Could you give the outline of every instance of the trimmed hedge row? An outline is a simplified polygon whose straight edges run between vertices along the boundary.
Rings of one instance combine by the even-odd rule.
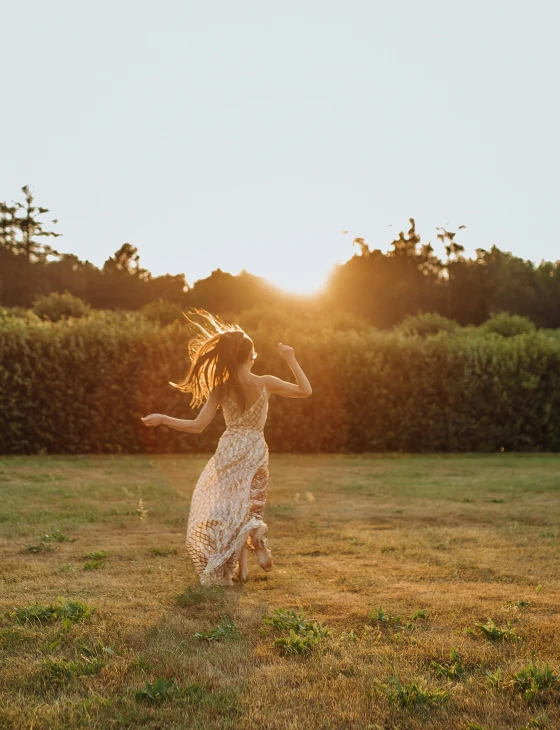
[[[423,339],[395,333],[318,328],[310,322],[274,329],[250,331],[259,355],[254,370],[290,378],[289,370],[276,353],[276,341],[292,344],[315,389],[312,398],[297,400],[273,397],[265,434],[272,452],[453,451],[560,451],[560,339],[535,332],[509,338],[445,332]],[[203,452],[213,450],[224,427],[221,413],[203,434],[191,435],[165,428],[147,429],[139,417],[157,411],[181,418],[193,417],[188,397],[168,385],[186,373],[188,330],[181,322],[162,329],[139,315],[96,314],[90,317],[53,323],[13,317],[0,321],[0,454],[77,453]]]

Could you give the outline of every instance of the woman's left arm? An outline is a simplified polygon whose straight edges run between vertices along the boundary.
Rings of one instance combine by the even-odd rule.
[[[297,361],[293,348],[279,343],[278,348],[279,353],[289,366],[296,379],[297,384],[289,383],[274,376],[268,375],[264,376],[267,389],[270,394],[276,393],[282,396],[296,398],[309,397],[313,391],[308,379],[303,370]]]
[[[162,425],[166,425],[176,430],[191,433],[200,433],[208,426],[215,416],[220,401],[218,393],[215,388],[210,394],[208,399],[195,419],[190,420],[186,419],[179,419],[161,414],[151,414],[141,419],[146,426],[151,427]]]

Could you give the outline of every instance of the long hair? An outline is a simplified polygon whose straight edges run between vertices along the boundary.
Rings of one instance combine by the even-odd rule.
[[[189,341],[189,355],[191,363],[188,373],[180,383],[169,383],[181,391],[192,394],[191,406],[198,407],[207,399],[211,390],[218,388],[224,393],[226,388],[232,388],[236,393],[241,406],[245,411],[245,395],[238,377],[238,366],[246,362],[253,347],[253,342],[238,325],[228,324],[204,310],[194,309],[189,311],[189,315],[196,316],[203,322],[201,323],[184,314],[189,323],[197,330],[197,335]]]

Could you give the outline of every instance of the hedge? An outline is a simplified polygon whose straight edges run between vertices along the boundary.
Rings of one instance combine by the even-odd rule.
[[[293,344],[303,367],[308,373],[315,392],[311,398],[299,400],[272,397],[265,434],[272,452],[356,452],[379,451],[428,452],[499,451],[560,451],[560,338],[535,331],[509,338],[458,331],[422,338],[371,330],[335,329],[308,321],[251,331],[259,355],[254,370],[290,378],[289,370],[276,353],[276,341]],[[182,377],[188,366],[187,354],[188,328],[180,322],[163,328],[139,315],[95,314],[90,317],[42,323],[35,318],[0,318],[0,454],[51,453],[120,453],[203,452],[213,450],[224,427],[221,413],[202,434],[192,435],[165,428],[147,429],[139,417],[156,411],[182,418],[193,417],[188,397],[167,384]]]

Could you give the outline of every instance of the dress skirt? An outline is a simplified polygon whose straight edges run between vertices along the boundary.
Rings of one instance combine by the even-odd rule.
[[[186,546],[203,586],[228,585],[232,583],[240,553],[243,545],[252,548],[249,532],[262,526],[266,531],[263,516],[268,484],[268,449],[262,429],[231,426],[222,434],[216,451],[207,464],[198,480],[192,496],[186,536]]]

